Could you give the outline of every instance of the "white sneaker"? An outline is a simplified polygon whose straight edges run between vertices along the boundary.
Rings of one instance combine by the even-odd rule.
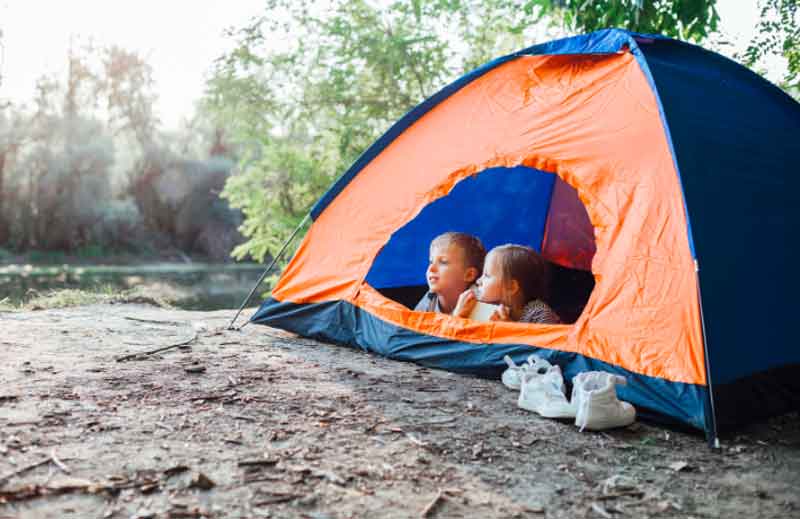
[[[518,403],[518,407],[531,411],[548,418],[574,418],[576,413],[574,406],[567,401],[565,387],[560,367],[550,365],[544,374],[534,372],[530,369],[525,372],[523,376]]]
[[[510,389],[519,391],[523,374],[531,370],[543,374],[552,364],[534,354],[528,357],[526,364],[516,365],[508,355],[504,356],[504,360],[508,366],[501,376],[501,380],[504,385]]]
[[[619,376],[604,372],[595,371],[580,373],[573,378],[572,402],[576,410],[575,423],[580,429],[601,430],[630,425],[635,421],[636,413],[635,409],[630,403],[618,400],[616,389],[616,384],[623,385],[627,383],[624,377]]]

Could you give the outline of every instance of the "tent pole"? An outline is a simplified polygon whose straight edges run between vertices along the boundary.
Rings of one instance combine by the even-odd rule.
[[[720,445],[717,428],[716,419],[716,415],[710,364],[710,359],[703,310],[702,297],[699,276],[699,262],[695,259],[695,268],[699,310],[700,314],[705,360],[705,365],[710,405],[711,419],[711,430],[707,437],[709,447],[719,449]]]
[[[272,261],[269,265],[263,272],[248,295],[242,303],[234,317],[227,328],[229,330],[234,330],[233,325],[245,307],[249,302],[255,292],[261,284],[266,276],[281,257],[289,245],[301,229],[307,222],[310,218],[310,213],[307,213],[306,215],[291,235],[285,242],[277,254],[274,256]],[[244,328],[248,321],[238,329]]]

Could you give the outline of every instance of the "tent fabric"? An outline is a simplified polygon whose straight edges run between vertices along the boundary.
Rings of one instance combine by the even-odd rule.
[[[547,219],[542,239],[541,252],[544,257],[550,261],[562,266],[583,270],[591,271],[591,263],[596,250],[593,227],[584,207],[573,188],[559,178],[555,181],[552,191]]]
[[[465,86],[427,113],[371,161],[318,216],[272,293],[277,300],[305,303],[339,300],[353,301],[374,314],[420,332],[468,342],[522,343],[578,352],[619,365],[630,371],[687,383],[706,382],[693,260],[688,249],[681,193],[652,92],[635,59],[628,52],[605,56],[520,56]],[[596,249],[592,271],[603,271],[581,317],[572,327],[522,326],[513,322],[475,327],[433,314],[421,314],[393,307],[366,287],[365,278],[375,258],[393,233],[418,215],[425,206],[449,193],[457,182],[494,167],[521,165],[556,173],[578,191],[596,231]],[[672,305],[670,313],[655,310]],[[648,155],[638,151],[653,148]]]
[[[314,220],[354,177],[378,154],[399,135],[430,110],[459,89],[493,69],[520,56],[527,55],[569,55],[606,54],[616,53],[626,47],[636,49],[638,38],[647,41],[664,38],[659,35],[642,35],[614,29],[593,32],[590,34],[561,39],[530,47],[509,55],[498,58],[468,73],[421,103],[404,116],[371,146],[364,153],[334,184],[321,198],[309,212]]]
[[[724,425],[736,419],[731,388],[750,385],[758,395],[768,385],[764,373],[778,373],[780,382],[771,385],[781,396],[769,412],[797,404],[797,395],[785,389],[800,375],[797,349],[789,347],[790,320],[776,327],[772,316],[788,317],[788,296],[798,283],[773,277],[772,267],[788,278],[788,259],[781,252],[795,217],[789,210],[796,198],[798,164],[796,103],[747,70],[699,48],[659,36],[608,30],[535,46],[495,60],[454,82],[407,114],[359,158],[312,210],[313,224],[272,292],[251,320],[433,366],[495,376],[504,352],[539,352],[556,360],[567,375],[587,369],[611,369],[637,381],[623,396],[640,408],[712,433],[718,417]],[[531,224],[526,237],[556,258],[562,253],[571,267],[582,257],[596,281],[582,314],[572,325],[532,325],[516,323],[481,323],[441,314],[416,312],[384,296],[378,289],[418,284],[430,237],[450,222],[466,226],[478,208],[462,203],[491,183],[506,181],[538,208],[524,216]],[[575,191],[584,207],[595,238],[569,242],[565,223],[554,220],[564,207],[559,182]],[[744,285],[764,300],[763,321],[752,325],[743,314],[754,306],[738,306],[728,275],[749,276]],[[497,206],[493,221],[513,221],[521,209],[497,188],[485,203]],[[530,172],[558,177],[549,185],[514,184]],[[472,229],[487,244],[498,238],[496,224]],[[757,265],[758,254],[770,282],[755,288],[759,276],[746,266]],[[730,352],[741,353],[750,365],[731,358]],[[762,395],[750,399],[752,416]],[[699,285],[695,265],[703,267]],[[776,343],[763,345],[763,336]]]
[[[800,105],[775,86],[732,61],[697,47],[668,41],[658,41],[642,47],[663,103],[682,176],[683,188],[692,219],[692,229],[698,260],[711,372],[718,415],[722,423],[737,423],[748,417],[764,415],[770,407],[800,408],[800,378],[789,373],[800,373],[800,356],[793,312],[800,289],[794,257],[788,253],[790,238],[797,236],[800,187]],[[724,398],[735,390],[737,398]],[[771,378],[783,381],[777,384],[768,382]]]

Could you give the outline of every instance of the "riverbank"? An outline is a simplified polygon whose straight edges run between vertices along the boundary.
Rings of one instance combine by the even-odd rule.
[[[515,407],[515,395],[498,382],[421,368],[252,324],[237,332],[225,329],[234,311],[194,312],[136,304],[103,304],[70,308],[0,314],[0,517],[31,518],[98,517],[120,518],[381,517],[697,517],[792,517],[800,513],[800,419],[796,413],[761,424],[724,439],[721,451],[710,451],[703,438],[642,423],[605,433],[581,433],[571,424],[543,419]],[[142,353],[181,344],[157,354]]]
[[[0,308],[35,306],[46,308],[50,307],[40,300],[49,298],[52,292],[68,289],[86,293],[87,302],[103,302],[102,296],[119,296],[124,301],[128,295],[162,301],[179,308],[191,310],[204,310],[237,308],[249,293],[263,271],[264,265],[253,263],[235,263],[215,264],[195,263],[160,263],[116,265],[44,265],[20,264],[0,265]],[[269,289],[262,285],[260,295]],[[92,298],[91,294],[96,294],[102,298]]]

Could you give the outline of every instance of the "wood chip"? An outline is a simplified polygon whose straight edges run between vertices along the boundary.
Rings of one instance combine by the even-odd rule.
[[[197,472],[193,477],[189,485],[190,488],[198,488],[202,490],[209,490],[215,486],[215,482],[201,472]]]
[[[50,458],[55,465],[63,472],[67,474],[71,474],[71,470],[56,456],[55,450],[51,451]]]
[[[421,518],[424,519],[431,516],[435,511],[440,502],[444,500],[444,493],[442,489],[439,489],[436,495],[432,501],[423,509],[420,515]]]
[[[670,464],[668,467],[677,472],[684,470],[689,470],[689,466],[688,462],[684,461],[678,461]]]
[[[612,519],[612,515],[603,507],[599,504],[597,503],[592,503],[591,505],[591,509],[595,512],[602,517],[606,519]]]

